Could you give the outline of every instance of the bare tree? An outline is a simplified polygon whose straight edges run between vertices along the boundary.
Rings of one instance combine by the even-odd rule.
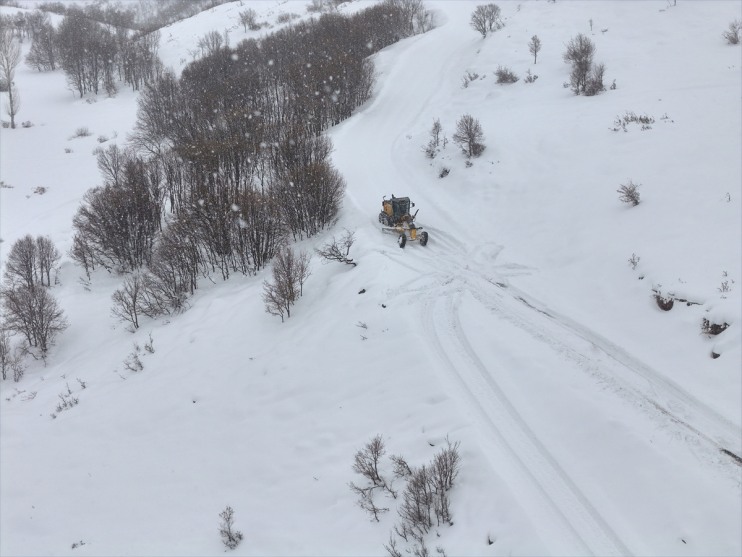
[[[733,45],[739,44],[740,40],[740,32],[742,29],[742,21],[738,20],[734,20],[734,21],[730,23],[728,29],[722,33],[722,37],[726,40],[728,44]]]
[[[372,482],[373,485],[380,486],[385,483],[379,472],[379,468],[380,460],[386,452],[382,436],[376,434],[365,446],[362,450],[357,451],[354,461],[353,470],[357,473],[362,475]]]
[[[0,79],[4,80],[8,86],[8,101],[6,107],[11,120],[11,128],[15,129],[15,117],[20,106],[20,101],[17,90],[13,85],[15,70],[20,60],[21,56],[20,41],[14,37],[11,30],[4,27],[0,32]]]
[[[36,239],[37,258],[39,271],[39,278],[41,285],[51,286],[51,273],[56,267],[61,257],[60,253],[49,236],[38,236]]]
[[[135,272],[125,278],[122,288],[118,289],[113,293],[112,298],[114,304],[111,310],[112,315],[121,321],[130,323],[133,331],[139,328],[139,324],[138,320],[141,307],[144,283],[141,272]]]
[[[589,76],[592,66],[595,49],[595,45],[588,37],[583,34],[579,34],[571,39],[563,56],[565,62],[571,63],[572,69],[570,76],[570,82],[573,92],[577,95],[584,93],[587,86]]]
[[[239,21],[243,26],[246,33],[248,29],[253,30],[259,30],[260,26],[256,22],[256,17],[257,15],[254,9],[247,9],[239,12]]]
[[[242,532],[233,529],[234,515],[234,511],[229,505],[219,515],[221,521],[219,527],[219,533],[225,546],[229,549],[233,549],[237,547],[243,538]]]
[[[11,127],[15,127],[15,117],[20,109],[21,103],[21,99],[17,89],[15,85],[11,84],[8,90],[8,99],[6,100],[5,107],[6,113],[10,116],[11,120]]]
[[[13,288],[6,288],[2,290],[3,306],[5,313],[5,324],[8,329],[24,336],[28,346],[32,348],[38,348],[44,356],[55,336],[66,328],[68,324],[61,309],[54,298],[46,288],[28,288],[24,286]]]
[[[456,131],[452,138],[455,143],[459,145],[467,156],[471,158],[472,156],[477,157],[482,153],[485,147],[482,143],[484,137],[481,125],[478,121],[469,114],[465,114],[458,120]]]
[[[414,538],[420,541],[433,525],[432,518],[434,496],[429,468],[425,465],[415,469],[409,479],[402,497],[402,503],[399,509],[398,513]]]
[[[11,287],[16,287],[23,286],[30,289],[34,288],[38,282],[38,256],[36,243],[31,235],[27,235],[15,242],[7,256],[4,278],[7,284]]]
[[[430,132],[430,139],[428,143],[423,149],[427,157],[432,159],[436,157],[439,152],[439,150],[441,143],[441,136],[443,132],[442,126],[440,122],[440,119],[436,118]],[[468,85],[468,81],[464,82]],[[445,146],[445,138],[444,140],[444,148]]]
[[[534,55],[534,64],[538,63],[537,62],[537,55],[541,49],[542,45],[541,41],[537,35],[534,35],[528,44],[529,52]]]
[[[71,257],[86,267],[100,265],[107,269],[130,270],[138,268],[150,261],[156,233],[160,230],[162,207],[159,170],[157,164],[134,157],[126,157],[120,184],[107,179],[104,186],[90,190],[84,195],[82,204],[72,221],[75,234]],[[120,174],[114,174],[114,181]]]
[[[309,257],[305,252],[301,252],[298,257],[289,247],[279,252],[274,261],[272,272],[273,278],[273,283],[265,282],[263,299],[266,305],[266,311],[273,315],[280,315],[283,321],[285,315],[290,318],[290,308],[303,293],[303,284],[310,274]]]
[[[263,287],[263,300],[265,304],[266,312],[272,315],[280,316],[283,323],[284,315],[290,316],[290,309],[291,305],[290,298],[287,293],[282,287],[283,285],[275,282],[271,283],[264,280]]]
[[[332,240],[324,245],[320,248],[315,250],[317,254],[325,260],[330,261],[336,261],[354,266],[358,264],[349,257],[349,252],[355,240],[353,232],[346,229],[345,234],[338,240],[333,236]]]
[[[431,471],[436,491],[448,491],[453,487],[454,481],[458,475],[460,464],[460,459],[459,450],[460,442],[452,443],[447,440],[447,446],[435,455],[433,462],[431,464]]]
[[[26,63],[39,71],[52,71],[56,69],[58,61],[58,48],[56,42],[56,32],[54,27],[50,23],[44,22],[34,36],[31,48],[26,58]]]
[[[589,96],[596,95],[601,92],[606,90],[603,81],[605,73],[605,65],[602,63],[592,65],[587,77],[583,91],[584,95]]]
[[[222,47],[224,43],[224,38],[219,32],[212,30],[199,39],[198,46],[200,48],[202,56],[209,56],[219,51]]]
[[[14,381],[19,381],[23,374],[24,370],[22,362],[22,358],[17,349],[13,347],[10,333],[5,327],[0,325],[0,374],[5,381],[10,371],[12,373]]]
[[[478,5],[470,18],[470,25],[477,31],[482,34],[483,38],[486,37],[487,33],[501,29],[504,25],[501,19],[501,10],[496,4]]]
[[[384,6],[399,10],[403,24],[404,36],[410,36],[418,32],[424,32],[432,22],[431,15],[425,8],[423,0],[384,0]]]

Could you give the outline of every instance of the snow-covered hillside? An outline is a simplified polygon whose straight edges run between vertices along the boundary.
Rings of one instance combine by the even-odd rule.
[[[377,503],[390,509],[377,523],[361,510],[347,484],[362,480],[352,469],[354,454],[377,433],[385,439],[384,474],[392,478],[389,454],[403,455],[413,467],[427,463],[448,440],[460,443],[461,471],[450,494],[453,524],[432,529],[425,542],[452,555],[740,555],[742,551],[742,108],[742,51],[720,37],[731,21],[742,18],[741,1],[499,1],[506,26],[483,39],[468,23],[478,3],[466,0],[427,0],[438,26],[375,54],[376,83],[372,100],[328,133],[334,143],[333,162],[348,184],[337,228],[297,246],[310,252],[347,229],[355,232],[354,267],[314,260],[303,294],[285,323],[265,313],[261,296],[266,273],[202,285],[185,314],[146,323],[133,335],[110,315],[111,295],[123,279],[100,271],[87,286],[69,256],[73,217],[86,190],[100,183],[94,148],[125,143],[135,121],[138,95],[123,87],[116,96],[79,99],[67,89],[63,72],[38,73],[21,64],[15,77],[23,102],[17,118],[34,126],[0,130],[0,257],[23,235],[50,235],[64,254],[55,293],[70,323],[44,363],[30,360],[21,382],[0,381],[0,555],[220,555],[219,513],[229,504],[244,538],[234,555],[384,555],[400,501],[378,495]],[[268,31],[244,32],[236,16],[247,4],[275,27],[281,12],[308,16],[305,1],[255,0],[223,5],[161,30],[163,63],[180,71],[205,32],[229,30],[231,44]],[[612,89],[592,97],[572,95],[564,44],[580,32],[592,38]],[[395,237],[382,234],[377,219],[383,195],[410,196],[430,242],[398,248]],[[480,121],[486,149],[471,165],[452,141],[458,119],[468,113]],[[433,160],[422,152],[436,118],[449,142]],[[615,191],[630,180],[640,184],[641,204],[632,208]],[[649,129],[614,122],[630,112],[655,118]],[[510,67],[521,79],[512,85],[496,84],[497,66]],[[731,325],[718,337],[701,334],[702,319]],[[655,304],[654,291],[683,300],[666,313]],[[80,404],[58,413],[59,395],[70,389]],[[123,362],[138,350],[144,370],[129,372]],[[533,34],[544,44],[535,65],[527,45]],[[339,6],[347,14],[371,5],[358,1]],[[93,135],[70,139],[84,125]],[[527,69],[539,79],[524,83]]]

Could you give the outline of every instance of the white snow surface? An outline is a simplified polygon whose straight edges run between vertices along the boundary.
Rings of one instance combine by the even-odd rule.
[[[377,503],[390,509],[377,524],[359,508],[347,483],[363,481],[352,469],[353,456],[373,435],[382,434],[388,451],[416,466],[427,463],[448,439],[460,443],[462,469],[451,494],[453,524],[435,528],[425,540],[432,554],[440,546],[449,555],[742,555],[742,468],[726,451],[742,456],[742,297],[742,55],[720,37],[730,21],[742,18],[740,1],[499,2],[507,26],[484,39],[468,25],[477,1],[427,1],[438,27],[375,54],[376,83],[372,99],[329,133],[335,148],[331,159],[348,183],[338,226],[296,247],[310,251],[347,229],[355,231],[354,268],[314,258],[304,294],[285,323],[265,313],[260,293],[269,272],[201,285],[187,312],[166,320],[148,321],[133,335],[108,312],[122,277],[97,272],[88,290],[79,282],[84,272],[69,259],[73,216],[86,190],[101,183],[93,153],[99,135],[123,146],[135,122],[137,94],[122,86],[117,96],[79,99],[67,89],[62,72],[40,73],[19,65],[15,80],[23,101],[18,119],[34,126],[0,130],[0,227],[2,257],[23,234],[50,235],[64,255],[54,291],[70,323],[44,363],[30,360],[22,381],[0,383],[0,555],[217,555],[225,551],[218,534],[219,513],[229,504],[244,538],[234,555],[381,555],[396,521],[398,501],[378,495]],[[234,1],[162,30],[161,57],[178,72],[206,31],[229,29],[232,45],[247,36],[235,20],[242,3]],[[594,97],[575,96],[561,84],[570,78],[563,46],[580,31],[591,37],[612,89]],[[402,249],[376,222],[383,195],[411,196],[431,242]],[[487,149],[470,165],[452,141],[432,162],[422,151],[436,117],[450,140],[463,113],[481,121]],[[308,16],[305,2],[245,1],[271,23],[282,11]],[[651,130],[612,131],[616,117],[630,111],[655,117]],[[698,303],[662,312],[653,301],[653,288]],[[619,201],[616,189],[629,179],[641,184],[641,204],[633,208]],[[143,371],[127,371],[122,361],[152,336],[154,353],[142,352]],[[522,78],[513,85],[497,85],[493,70],[507,65]],[[80,404],[50,417],[67,385]],[[700,334],[702,318],[731,326],[716,338]],[[535,33],[544,45],[535,64],[526,44]],[[69,139],[81,125],[91,129],[90,137]],[[346,13],[371,5],[355,1],[341,6]],[[464,89],[461,79],[467,71],[480,75]],[[522,81],[528,68],[539,78],[531,85]],[[641,258],[635,271],[627,261],[633,254]]]

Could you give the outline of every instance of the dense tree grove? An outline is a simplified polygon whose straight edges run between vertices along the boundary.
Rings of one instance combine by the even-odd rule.
[[[69,84],[81,97],[89,92],[97,94],[102,87],[109,95],[116,91],[116,82],[122,80],[137,90],[145,81],[152,80],[162,67],[157,56],[159,42],[159,31],[141,36],[131,35],[126,27],[117,27],[112,31],[88,17],[83,10],[68,7],[64,21],[60,24],[54,40],[62,67],[66,73]]]
[[[3,380],[8,367],[15,368],[17,381],[21,372],[20,362],[12,352],[9,335],[13,333],[22,336],[24,340],[22,350],[27,351],[36,348],[44,357],[55,336],[66,328],[67,324],[63,313],[50,291],[52,276],[60,259],[60,254],[49,237],[39,236],[35,239],[29,234],[14,243],[7,257],[5,268],[3,284],[0,290],[0,353],[0,365],[3,369]]]
[[[114,145],[106,151],[98,151],[99,166],[104,174],[104,186],[87,191],[82,204],[73,220],[73,226],[76,232],[73,241],[72,257],[87,269],[93,269],[97,266],[122,271],[134,270],[150,262],[155,236],[160,229],[162,209],[161,178],[158,166],[149,163],[129,152],[122,152]]]
[[[28,37],[33,41],[26,59],[26,64],[39,71],[50,71],[61,67],[65,72],[70,88],[81,96],[90,93],[97,94],[102,91],[111,94],[115,93],[118,82],[122,81],[136,90],[161,71],[161,63],[157,55],[160,38],[159,30],[146,33],[131,31],[133,12],[121,12],[111,7],[102,10],[99,6],[89,5],[82,9],[74,5],[62,6],[65,17],[57,29],[49,23],[48,14],[38,10],[28,13],[19,12],[17,17],[0,17],[0,26],[19,40]]]
[[[131,152],[112,147],[98,154],[105,185],[89,191],[74,220],[75,234],[72,256],[88,270],[100,266],[121,271],[137,270],[136,279],[130,279],[114,297],[115,314],[135,326],[137,317],[181,310],[203,276],[227,279],[233,274],[253,275],[284,250],[287,241],[313,236],[336,222],[346,183],[330,161],[332,144],[323,131],[349,117],[353,110],[369,98],[374,77],[370,54],[431,24],[420,0],[388,0],[351,17],[330,14],[286,28],[259,41],[246,40],[233,47],[205,36],[201,58],[186,66],[179,78],[166,69],[143,83]]]
[[[89,19],[115,27],[121,27],[136,30],[141,34],[145,34],[163,27],[174,22],[194,15],[205,9],[211,8],[232,0],[139,0],[136,4],[130,3],[122,5],[121,3],[89,3],[82,6],[85,14]],[[79,9],[80,5],[65,1],[54,1],[37,4],[37,8],[45,12],[50,12],[65,16],[70,9]]]

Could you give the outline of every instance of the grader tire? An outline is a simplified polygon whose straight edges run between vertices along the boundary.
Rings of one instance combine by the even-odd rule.
[[[398,239],[398,244],[400,248],[404,248],[406,244],[407,239],[405,234],[401,234]]]
[[[428,233],[425,231],[421,231],[420,234],[419,242],[421,246],[426,246],[426,245],[428,241]]]

